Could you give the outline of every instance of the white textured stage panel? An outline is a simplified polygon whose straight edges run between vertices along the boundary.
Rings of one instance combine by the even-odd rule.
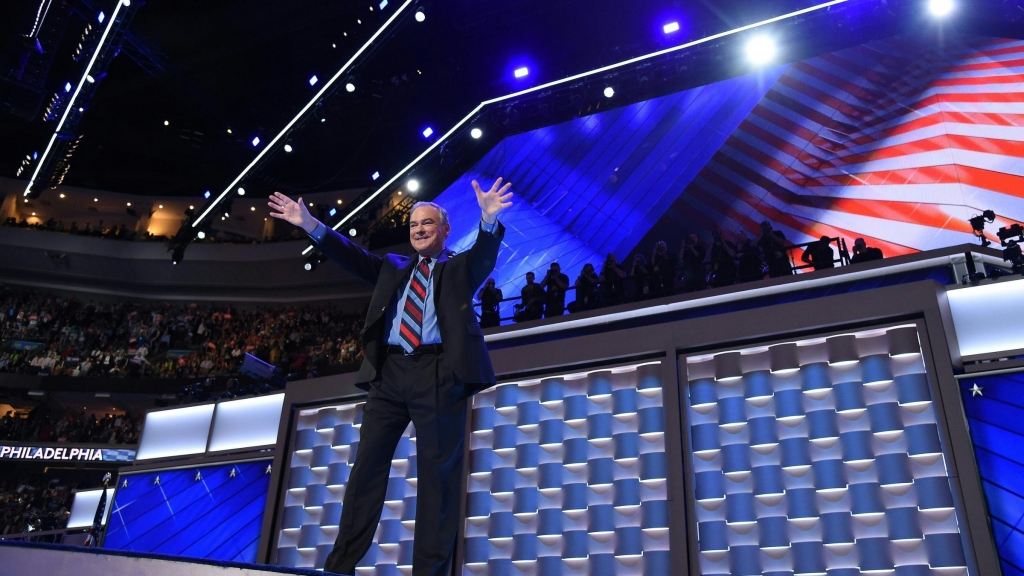
[[[284,398],[284,393],[270,395],[222,402],[217,404],[214,416],[213,427],[208,450],[212,452],[257,447],[276,444]]]
[[[346,484],[359,446],[359,432],[364,401],[300,411],[291,441],[292,450],[286,480],[288,487],[276,541],[278,565],[305,568],[322,568],[337,536]],[[411,564],[416,502],[416,450],[414,428],[411,423],[400,441],[392,460],[385,504],[373,544],[356,571],[359,575],[394,576],[401,574],[399,567],[409,568]]]
[[[1018,351],[1024,349],[1024,308],[1021,304],[1024,299],[1024,280],[1014,280],[946,291],[954,323],[955,331],[961,355],[965,357],[1007,351]]]
[[[205,453],[215,408],[215,404],[207,404],[147,413],[136,459],[138,461],[142,460]]]
[[[276,574],[318,574],[310,571],[284,570],[277,567],[254,565],[221,565],[201,563],[170,557],[141,557],[63,546],[29,545],[19,543],[7,544],[0,541],[0,553],[1,573],[5,576],[229,576],[268,576]]]
[[[649,363],[501,384],[474,397],[470,445],[464,575],[506,576],[579,574],[660,576],[670,573],[664,415],[660,360]]]
[[[701,575],[791,575],[797,574],[923,576],[967,576],[966,556],[946,462],[947,451],[939,435],[932,393],[915,326],[909,325],[687,358],[687,424],[689,428]]]
[[[74,496],[71,509],[71,513],[66,528],[76,528],[91,527],[93,523],[101,495],[102,489],[77,491],[72,495]],[[109,517],[115,488],[108,488],[104,515],[101,522],[105,525]]]

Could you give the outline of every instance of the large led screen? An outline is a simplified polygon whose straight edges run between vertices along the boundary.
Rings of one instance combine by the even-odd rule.
[[[986,497],[992,529],[1004,576],[1024,576],[1024,394],[1024,372],[1015,373],[963,379],[960,383],[963,405],[967,417],[983,488]]]
[[[689,435],[693,490],[701,575],[794,574],[920,574],[967,575],[969,562],[947,461],[948,453],[939,430],[933,393],[914,326],[910,325],[722,352],[687,358],[686,417]]]
[[[541,279],[551,261],[558,261],[573,282],[586,262],[599,267],[609,252],[622,261],[635,252],[650,257],[655,241],[666,240],[671,252],[679,252],[685,233],[694,232],[709,242],[712,230],[720,227],[727,239],[758,235],[761,221],[768,220],[792,242],[803,243],[822,237],[864,238],[889,256],[977,241],[967,220],[987,208],[999,215],[986,233],[996,243],[996,229],[1024,219],[1020,190],[1024,187],[1024,86],[1020,80],[1024,41],[948,34],[937,44],[926,35],[889,38],[508,137],[436,199],[452,212],[454,248],[461,251],[472,241],[478,216],[473,202],[466,202],[470,178],[487,181],[501,175],[515,184],[516,205],[501,217],[509,232],[496,269],[496,281],[507,297],[519,294],[525,272],[533,269]]]
[[[104,548],[135,552],[148,552],[224,561],[255,562],[265,504],[272,472],[270,460],[253,461],[138,473],[125,473],[120,476],[109,518]]]

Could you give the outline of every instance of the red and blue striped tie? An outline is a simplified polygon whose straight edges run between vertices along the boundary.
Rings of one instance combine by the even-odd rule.
[[[427,293],[426,288],[430,273],[430,258],[424,258],[417,267],[411,280],[402,315],[400,331],[402,348],[411,355],[421,343],[422,333],[423,312]]]

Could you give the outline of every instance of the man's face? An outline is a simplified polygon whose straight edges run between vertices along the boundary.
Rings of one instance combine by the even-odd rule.
[[[527,273],[526,276],[527,283],[531,284],[533,283],[535,279],[535,275],[531,272],[532,273]]]
[[[551,265],[551,270],[556,274],[560,273],[560,265],[556,263]]]
[[[422,256],[431,256],[438,253],[444,248],[446,239],[450,231],[450,225],[442,224],[440,212],[436,208],[429,206],[421,206],[413,211],[410,217],[410,242],[414,249]]]

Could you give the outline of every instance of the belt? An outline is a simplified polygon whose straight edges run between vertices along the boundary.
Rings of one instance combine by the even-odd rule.
[[[415,348],[412,353],[406,352],[404,348],[398,345],[387,345],[387,353],[390,355],[399,355],[416,356],[426,354],[439,354],[444,351],[442,344],[438,343],[439,344],[427,344],[421,345]]]

